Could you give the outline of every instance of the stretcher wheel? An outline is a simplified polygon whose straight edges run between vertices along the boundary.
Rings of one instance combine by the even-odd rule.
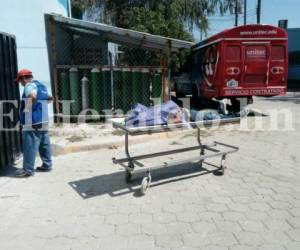
[[[125,174],[125,179],[126,183],[129,183],[132,179],[132,173],[128,171],[126,171]]]
[[[128,162],[128,168],[134,169],[134,166],[133,162]]]
[[[149,177],[144,177],[141,183],[140,192],[142,192],[140,193],[144,195],[149,187],[150,185],[150,181]]]
[[[215,170],[213,173],[215,174],[213,175],[220,176],[224,175],[225,171],[224,167],[220,167],[222,168]]]

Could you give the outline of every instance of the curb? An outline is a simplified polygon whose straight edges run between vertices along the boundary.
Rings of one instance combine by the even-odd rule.
[[[102,149],[106,148],[111,149],[124,146],[125,142],[124,136],[122,136],[122,139],[112,142],[107,142],[95,144],[77,145],[79,144],[69,145],[64,147],[60,145],[56,144],[51,144],[53,153],[53,156],[56,156],[68,154],[72,153],[89,151]],[[147,135],[138,136],[129,138],[129,145],[140,144],[138,143],[143,143],[146,141],[150,141],[160,139],[166,139],[178,137],[178,133],[172,132],[166,132],[162,133]],[[186,132],[182,132],[182,134],[185,134],[192,131],[184,131]]]

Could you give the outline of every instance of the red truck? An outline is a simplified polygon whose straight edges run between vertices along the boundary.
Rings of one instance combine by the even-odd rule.
[[[233,101],[237,99],[244,98],[248,99],[248,103],[252,101],[252,96],[273,96],[285,94],[287,87],[288,65],[288,39],[287,32],[283,29],[268,25],[245,25],[223,31],[193,46],[189,66],[188,77],[175,78],[175,83],[176,91],[178,96],[191,95],[195,98],[211,100],[212,98],[221,99],[227,98]]]

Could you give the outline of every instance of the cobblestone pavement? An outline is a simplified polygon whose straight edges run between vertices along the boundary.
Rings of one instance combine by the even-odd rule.
[[[49,173],[37,173],[34,177],[26,179],[18,179],[7,177],[0,177],[0,246],[1,250],[49,249],[53,250],[121,249],[184,249],[228,249],[232,250],[265,249],[275,250],[280,249],[300,249],[300,159],[299,154],[300,130],[299,107],[293,102],[270,102],[260,102],[267,106],[280,105],[293,110],[294,131],[228,131],[228,126],[222,128],[205,136],[204,141],[218,140],[238,146],[240,150],[236,153],[228,156],[227,169],[224,176],[217,176],[207,172],[213,167],[205,164],[202,170],[197,163],[180,165],[175,167],[152,172],[153,183],[145,196],[140,196],[138,190],[142,175],[137,175],[129,185],[125,183],[123,169],[112,164],[111,158],[115,156],[124,156],[123,148],[109,149],[65,155],[54,158],[55,170]],[[178,139],[161,140],[132,146],[132,150],[135,154],[170,149],[196,143],[193,134],[181,134]],[[145,165],[157,164],[160,159],[145,160]],[[178,156],[188,158],[197,152]],[[159,161],[172,160],[173,157],[166,157]],[[264,122],[268,121],[269,117],[264,117]],[[218,163],[214,160],[209,162]]]

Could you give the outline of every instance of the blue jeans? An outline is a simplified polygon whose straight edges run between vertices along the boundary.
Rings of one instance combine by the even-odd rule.
[[[51,169],[50,168],[52,167],[51,152],[51,147],[50,142],[49,135],[48,131],[30,130],[23,130],[22,133],[23,155],[23,170],[30,174],[34,175],[34,169],[36,156],[38,151],[43,163],[43,167]]]

